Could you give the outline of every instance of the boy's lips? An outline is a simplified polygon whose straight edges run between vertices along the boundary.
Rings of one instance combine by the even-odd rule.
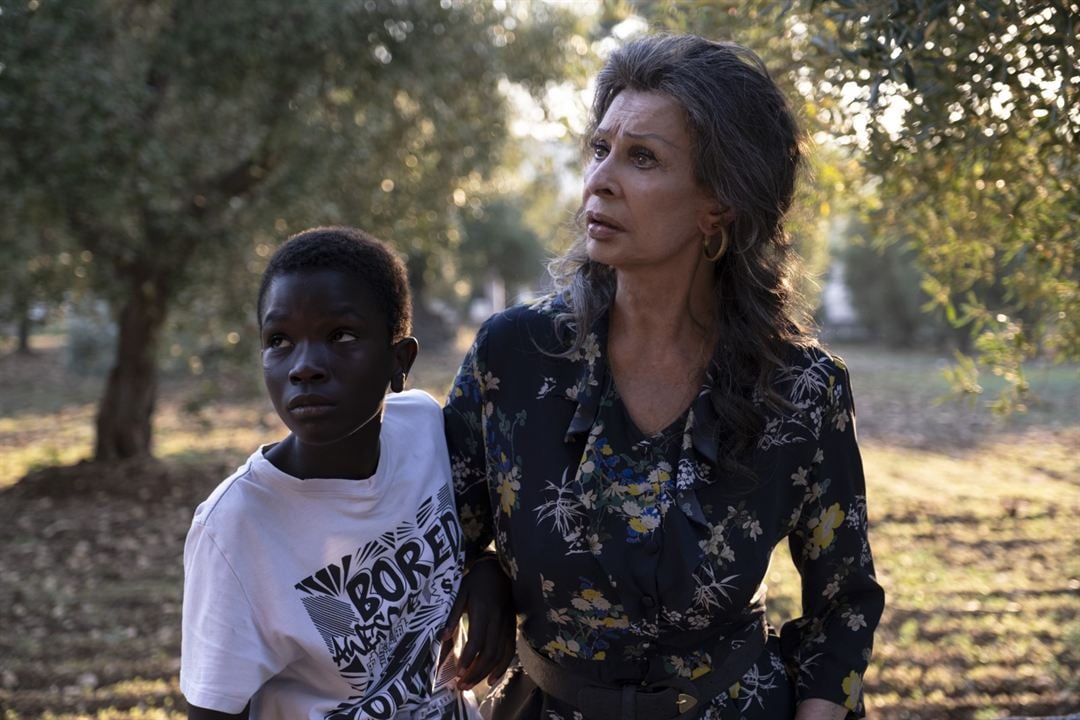
[[[287,410],[294,416],[303,418],[319,416],[333,409],[335,403],[329,399],[323,396],[314,394],[305,394],[296,396],[289,401],[287,405]]]

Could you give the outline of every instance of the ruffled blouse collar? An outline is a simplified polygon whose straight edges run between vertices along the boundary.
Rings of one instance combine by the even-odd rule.
[[[647,593],[639,591],[641,566],[651,566],[652,562],[636,556],[640,546],[617,542],[604,543],[591,551],[620,591],[622,602],[631,619],[641,622],[656,622],[656,617],[650,617],[650,607],[655,605],[679,612],[690,607],[693,599],[693,575],[705,558],[704,547],[711,531],[698,497],[698,492],[716,481],[715,464],[718,454],[715,428],[718,417],[711,401],[712,373],[707,373],[706,381],[686,412],[677,464],[674,468],[674,502],[666,509],[661,526],[651,532],[660,534],[652,547],[660,546],[659,557],[655,558],[656,588],[663,597],[649,601]],[[585,443],[576,478],[577,489],[584,495],[592,491],[598,495],[604,490],[602,472],[583,472],[582,468],[598,468],[602,460],[596,453],[594,443],[600,431],[601,402],[609,381],[607,354],[609,317],[606,312],[593,323],[579,351],[569,359],[578,365],[576,380],[564,396],[576,406],[563,438],[566,443]],[[596,527],[581,527],[581,533],[595,533]]]

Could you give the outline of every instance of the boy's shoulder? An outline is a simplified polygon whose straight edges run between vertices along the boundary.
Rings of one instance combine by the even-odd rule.
[[[198,524],[207,525],[218,520],[223,515],[229,515],[243,504],[244,486],[246,481],[251,480],[254,474],[253,464],[264,449],[260,446],[251,456],[230,475],[222,481],[218,485],[203,502],[199,504],[195,511],[193,521]]]
[[[437,413],[440,409],[438,401],[426,391],[418,389],[411,389],[387,395],[385,399],[385,406],[387,414],[430,414],[433,408]]]
[[[438,452],[438,447],[432,447],[433,442],[436,446],[441,442],[445,442],[444,437],[442,405],[429,394],[422,390],[414,389],[388,395],[385,400],[382,424],[383,437],[392,439],[391,447],[409,456],[421,448],[434,452]]]
[[[390,394],[385,399],[384,407],[383,428],[409,428],[413,431],[418,431],[430,425],[438,424],[438,431],[442,433],[442,411],[441,406],[435,398],[425,391],[417,389],[412,389]]]

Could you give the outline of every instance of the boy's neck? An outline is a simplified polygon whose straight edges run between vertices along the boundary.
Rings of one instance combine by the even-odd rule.
[[[377,470],[380,457],[379,431],[381,424],[375,420],[344,441],[330,445],[305,445],[293,433],[266,451],[265,458],[280,470],[302,480],[321,478],[354,479],[359,480],[370,478]]]

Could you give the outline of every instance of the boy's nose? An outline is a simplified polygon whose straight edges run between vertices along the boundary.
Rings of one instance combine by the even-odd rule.
[[[294,384],[300,384],[318,382],[325,380],[326,376],[325,372],[320,368],[308,363],[302,363],[293,368],[290,372],[290,381]]]
[[[297,361],[290,371],[289,377],[292,384],[298,384],[318,382],[325,380],[327,376],[323,363],[319,359],[317,351],[308,344],[300,348],[301,352],[296,359]]]

